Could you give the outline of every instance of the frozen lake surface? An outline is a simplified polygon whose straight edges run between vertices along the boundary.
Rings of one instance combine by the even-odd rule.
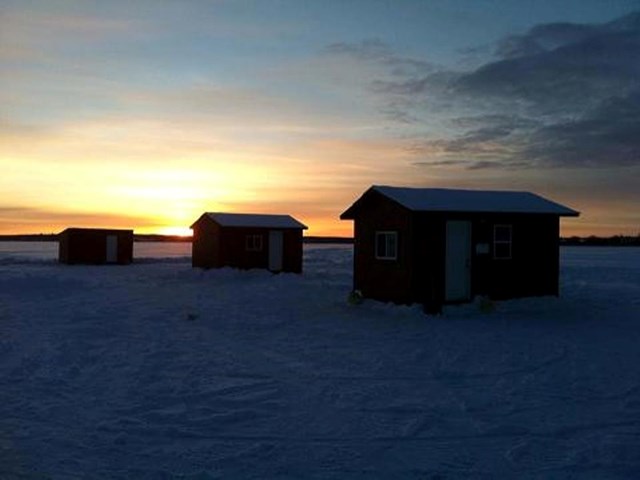
[[[0,479],[71,478],[213,479],[218,478],[640,478],[640,248],[562,247],[561,252],[561,297],[502,301],[488,315],[473,304],[447,308],[442,316],[425,316],[419,307],[394,306],[371,301],[352,306],[345,301],[351,286],[351,246],[305,246],[304,275],[223,269],[206,271],[190,268],[189,244],[135,244],[137,262],[129,266],[66,266],[56,264],[56,244],[0,244]]]

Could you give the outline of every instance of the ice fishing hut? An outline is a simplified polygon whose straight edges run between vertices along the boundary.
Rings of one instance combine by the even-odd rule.
[[[86,228],[68,228],[58,234],[59,248],[59,262],[67,264],[128,264],[132,262],[133,256],[133,230]]]
[[[344,220],[354,220],[354,289],[360,291],[364,297],[399,303],[422,303],[427,311],[439,311],[444,303],[468,302],[477,294],[497,299],[558,294],[559,260],[559,217],[577,217],[579,212],[529,192],[467,190],[428,188],[406,188],[386,186],[372,186],[339,217]]]
[[[220,213],[216,212],[205,213],[190,227],[193,231],[192,250],[192,263],[193,267],[214,268],[226,266],[241,268],[262,268],[277,272],[281,271],[298,273],[302,272],[302,233],[307,227],[289,215]]]

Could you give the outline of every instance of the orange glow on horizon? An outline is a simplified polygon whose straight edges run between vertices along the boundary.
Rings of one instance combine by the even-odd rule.
[[[398,146],[394,141],[329,139],[303,140],[279,146],[239,144],[211,127],[188,123],[177,130],[159,121],[130,120],[118,122],[106,121],[67,124],[59,133],[43,132],[40,136],[23,138],[20,132],[4,137],[0,145],[0,163],[3,167],[0,195],[0,234],[57,233],[71,226],[133,229],[137,233],[191,236],[190,226],[204,211],[289,214],[308,226],[305,235],[352,237],[354,222],[338,220],[340,213],[350,206],[371,184],[380,183],[413,186],[425,185],[456,188],[493,188],[493,179],[460,180],[451,175],[417,173],[409,159],[397,153]],[[613,200],[597,201],[549,188],[536,188],[533,184],[530,189],[582,211],[580,218],[561,220],[561,236],[587,236],[638,235],[637,213],[624,202]],[[393,159],[401,167],[389,170],[389,159]]]
[[[44,219],[26,218],[19,222],[14,221],[10,222],[0,217],[0,235],[41,234],[56,234],[68,227],[111,228],[133,229],[135,233],[144,234],[172,235],[186,237],[193,236],[189,227],[206,209],[200,209],[189,215],[182,215],[178,218],[137,217],[133,218],[114,214],[101,214],[83,215],[59,213],[59,219],[53,224]],[[560,219],[561,230],[559,234],[563,237],[578,236],[583,237],[594,236],[607,237],[617,235],[634,236],[638,235],[638,230],[631,227],[621,228],[614,224],[599,223],[599,218],[589,218],[589,214],[578,218]],[[276,211],[263,213],[289,213],[310,228],[304,231],[304,236],[320,236],[353,237],[353,221],[340,221],[335,215],[301,215],[289,209],[284,205]],[[235,208],[223,208],[218,211],[243,213],[250,210]]]

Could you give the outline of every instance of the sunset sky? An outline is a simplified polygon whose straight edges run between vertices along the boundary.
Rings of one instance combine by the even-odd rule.
[[[639,234],[640,221],[640,0],[445,1],[371,0],[46,1],[0,0],[0,234],[57,232],[70,225],[133,228],[139,233],[181,233],[204,211],[288,213],[310,226],[309,235],[351,235],[353,225],[337,218],[370,184],[534,191],[582,212],[580,218],[562,220],[563,235]]]

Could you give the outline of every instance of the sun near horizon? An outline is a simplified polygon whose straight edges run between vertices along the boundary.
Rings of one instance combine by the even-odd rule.
[[[159,229],[156,233],[160,235],[172,236],[185,237],[190,237],[193,235],[193,231],[190,228],[186,227],[173,226],[173,227],[169,226],[165,227]]]

